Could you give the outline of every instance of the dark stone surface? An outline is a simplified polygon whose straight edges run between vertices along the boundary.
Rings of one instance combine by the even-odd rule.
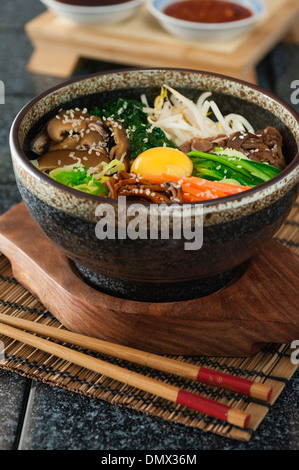
[[[165,421],[161,419],[109,404],[100,400],[84,397],[39,383],[28,384],[28,380],[8,372],[0,370],[0,399],[1,403],[0,424],[0,450],[20,449],[27,450],[111,450],[182,451],[186,454],[201,450],[299,450],[299,372],[296,373],[267,415],[249,443],[241,443]],[[23,24],[44,10],[43,5],[38,0],[24,0],[2,1],[0,5],[0,80],[4,81],[6,88],[6,105],[0,105],[0,215],[20,201],[20,196],[16,187],[10,160],[8,137],[10,126],[15,116],[22,106],[37,94],[63,81],[57,78],[29,75],[26,71],[26,65],[32,51],[32,47],[24,32]],[[289,103],[291,94],[290,83],[299,76],[298,46],[280,44],[263,61],[258,68],[260,84],[278,94]],[[78,73],[83,74],[108,69],[115,69],[118,65],[88,61]]]

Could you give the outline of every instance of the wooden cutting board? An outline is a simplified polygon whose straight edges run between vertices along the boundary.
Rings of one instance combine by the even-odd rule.
[[[124,300],[104,294],[90,287],[82,281],[69,261],[41,231],[29,214],[23,202],[0,217],[0,251],[10,260],[14,276],[27,290],[37,297],[46,308],[69,330],[117,343],[161,354],[240,357],[252,355],[268,343],[281,343],[288,344],[299,338],[299,261],[297,256],[279,243],[273,240],[251,261],[242,277],[232,285],[212,295],[196,300],[168,303],[147,303]]]
[[[28,64],[29,72],[51,75],[65,78],[71,76],[81,59],[91,59],[134,66],[151,67],[173,67],[193,69],[223,74],[256,83],[256,66],[291,30],[296,31],[291,40],[298,40],[298,27],[299,7],[298,0],[264,0],[268,10],[267,14],[253,28],[236,38],[219,42],[188,41],[173,36],[166,32],[147,10],[145,5],[131,18],[121,23],[102,26],[92,25],[81,25],[58,17],[48,11],[28,22],[24,28],[34,47],[34,52]]]

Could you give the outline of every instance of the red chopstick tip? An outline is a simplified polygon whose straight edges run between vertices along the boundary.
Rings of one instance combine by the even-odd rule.
[[[256,399],[258,399],[264,401],[269,401],[271,397],[272,393],[273,390],[271,386],[268,386],[264,384],[258,383],[253,383],[250,389],[250,396]]]
[[[243,411],[212,400],[204,397],[199,396],[195,394],[181,389],[178,393],[176,401],[179,404],[183,405],[219,419],[229,423],[236,426],[244,428],[248,426],[250,418],[250,415]]]
[[[238,409],[233,408],[229,410],[227,417],[227,422],[233,425],[237,426],[241,428],[246,428],[249,426],[251,415],[243,411]]]
[[[267,396],[267,401],[270,401],[272,394],[273,390],[272,387],[269,387],[269,390]]]
[[[247,415],[244,422],[244,427],[246,428],[248,427],[250,423],[251,416],[252,415],[248,414]]]

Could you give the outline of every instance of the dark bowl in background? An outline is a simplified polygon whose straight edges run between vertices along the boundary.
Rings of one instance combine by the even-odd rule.
[[[12,126],[10,137],[11,154],[18,188],[30,213],[42,230],[61,251],[65,254],[87,283],[107,294],[127,299],[149,302],[166,302],[190,299],[206,296],[224,287],[235,280],[250,259],[275,235],[288,215],[296,198],[299,178],[299,117],[287,104],[259,87],[229,77],[191,70],[167,69],[128,69],[97,74],[68,81],[38,96],[20,111]],[[116,97],[139,98],[142,93],[146,93],[149,100],[153,100],[165,82],[192,99],[197,99],[201,91],[211,91],[223,114],[234,112],[244,115],[257,130],[272,125],[281,132],[284,142],[284,152],[288,165],[282,173],[272,180],[244,193],[213,201],[193,204],[192,211],[203,209],[203,244],[200,250],[185,250],[185,239],[149,239],[100,240],[96,237],[95,229],[98,219],[95,214],[97,206],[109,202],[117,210],[117,201],[83,193],[59,184],[38,170],[31,164],[25,149],[26,140],[40,129],[43,124],[61,108],[101,106],[105,102]],[[177,217],[183,217],[179,211]]]

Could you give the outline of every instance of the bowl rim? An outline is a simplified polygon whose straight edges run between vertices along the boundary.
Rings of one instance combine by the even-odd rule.
[[[174,72],[196,74],[204,76],[227,80],[253,89],[280,105],[288,111],[299,125],[299,115],[294,108],[273,93],[257,85],[252,84],[243,80],[220,74],[204,71],[189,69],[165,67],[153,67],[149,68],[134,67],[130,68],[124,68],[98,72],[69,79],[37,95],[24,106],[19,112],[12,123],[10,131],[9,139],[11,151],[15,149],[15,154],[25,169],[30,174],[44,183],[55,187],[77,198],[101,202],[118,204],[117,200],[107,197],[97,195],[93,195],[67,186],[58,182],[35,167],[28,158],[21,146],[18,137],[20,125],[26,115],[38,102],[56,92],[73,84],[107,75],[123,74],[135,72],[151,73],[152,72]],[[297,169],[299,169],[299,145],[297,145],[297,152],[292,161],[281,173],[270,180],[244,192],[212,200],[200,201],[189,203],[192,206],[201,205],[205,207],[209,207],[230,202],[243,200],[247,197],[263,191],[282,181],[292,174]],[[132,201],[125,200],[127,205],[132,204]],[[144,202],[143,205],[150,205],[152,202]],[[177,203],[180,205],[187,203]]]
[[[66,13],[90,14],[93,15],[99,13],[104,13],[115,12],[120,10],[126,10],[142,4],[146,1],[144,0],[127,0],[124,2],[111,5],[93,6],[87,6],[73,5],[61,3],[54,0],[40,0],[43,4],[50,8],[54,8],[58,11]]]
[[[262,9],[260,12],[254,11],[253,6],[249,7],[253,14],[251,17],[240,20],[222,23],[208,23],[194,22],[175,18],[162,12],[156,5],[157,0],[149,0],[149,3],[147,5],[149,11],[158,19],[162,22],[171,24],[178,27],[197,30],[205,30],[209,31],[214,30],[226,30],[239,28],[248,26],[253,24],[257,22],[267,11],[266,5],[263,0],[257,0],[259,3]],[[169,4],[174,3],[180,0],[167,0]],[[235,0],[227,0],[233,3]],[[238,0],[234,3],[239,3]]]

